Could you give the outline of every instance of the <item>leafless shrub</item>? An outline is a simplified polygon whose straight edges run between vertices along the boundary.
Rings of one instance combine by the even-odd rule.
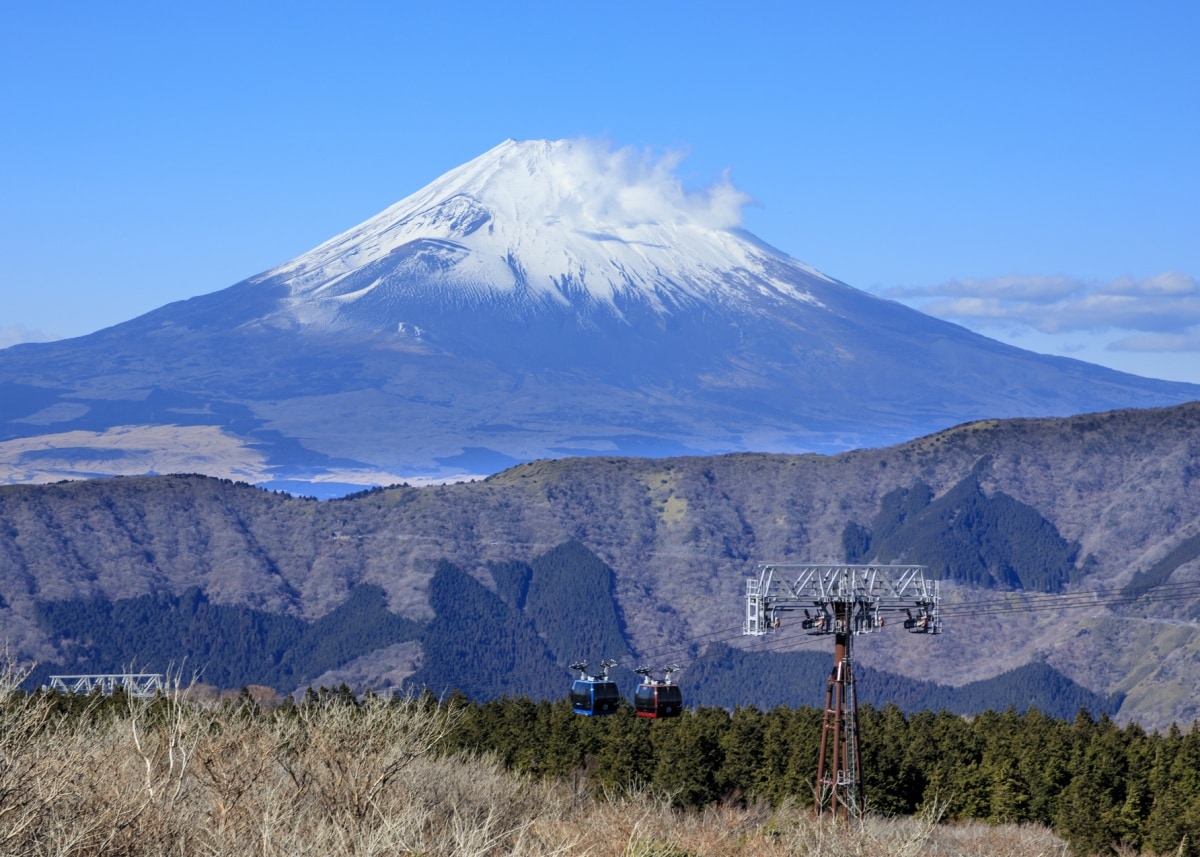
[[[820,854],[824,857],[967,857],[1067,857],[1066,845],[1044,828],[941,823],[936,809],[909,819],[870,818],[850,824],[812,816],[809,805],[712,806],[702,811],[680,811],[667,796],[643,790],[591,800],[586,783],[535,781],[513,775],[492,758],[446,757],[434,751],[453,723],[454,710],[407,700],[284,706],[265,715],[251,704],[196,705],[175,685],[165,700],[133,700],[114,716],[59,716],[44,697],[17,693],[15,675],[0,675],[0,852],[6,855],[236,857],[294,857],[353,854],[357,857],[528,855],[590,855],[594,857],[773,857]]]
[[[131,819],[122,805],[94,807],[93,794],[105,787],[101,778],[95,777],[95,745],[90,730],[79,720],[56,715],[51,701],[46,696],[25,694],[18,689],[29,673],[6,660],[0,666],[0,853],[11,854],[41,851],[66,854],[103,845]]]

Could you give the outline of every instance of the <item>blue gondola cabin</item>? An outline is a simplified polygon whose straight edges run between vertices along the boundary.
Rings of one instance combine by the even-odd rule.
[[[570,699],[575,713],[590,716],[601,716],[613,714],[619,710],[621,702],[621,693],[613,681],[582,678],[573,682],[570,693]]]

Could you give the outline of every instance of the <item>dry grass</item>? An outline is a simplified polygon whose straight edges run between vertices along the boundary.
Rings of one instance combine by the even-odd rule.
[[[264,716],[245,708],[188,704],[150,706],[137,700],[115,715],[63,719],[43,700],[12,692],[16,681],[11,675],[0,681],[0,855],[229,855],[296,857],[303,855],[581,855],[637,857],[820,855],[824,857],[903,857],[907,855],[977,855],[981,857],[1030,857],[1068,854],[1063,842],[1042,828],[979,825],[939,825],[934,817],[887,821],[874,818],[854,827],[812,818],[806,806],[732,808],[721,806],[698,812],[676,812],[666,797],[651,794],[593,795],[585,781],[537,782],[514,776],[489,759],[443,758],[435,750],[456,716],[449,709],[369,701],[356,708],[342,704],[304,706],[284,715]]]

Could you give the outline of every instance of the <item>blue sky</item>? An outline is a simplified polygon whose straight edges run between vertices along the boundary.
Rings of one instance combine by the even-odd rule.
[[[1200,3],[764,3],[656,2],[469,4],[60,3],[5,3],[0,26],[0,344],[84,334],[183,298],[219,289],[285,261],[361,221],[505,139],[590,137],[657,152],[686,151],[678,173],[687,186],[702,187],[728,174],[755,201],[744,210],[744,225],[769,243],[851,285],[908,303],[1007,342],[1156,377],[1200,382]]]

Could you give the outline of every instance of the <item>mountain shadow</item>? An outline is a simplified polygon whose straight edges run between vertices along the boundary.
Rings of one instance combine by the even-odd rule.
[[[538,699],[561,697],[571,680],[566,665],[582,659],[596,664],[605,658],[626,659],[628,649],[614,596],[614,573],[610,567],[579,543],[572,540],[537,557],[529,564],[518,562],[494,563],[489,566],[497,590],[493,592],[451,562],[440,562],[431,583],[430,600],[437,616],[423,631],[424,659],[422,669],[408,680],[414,687],[426,687],[440,694],[455,688],[473,699],[484,700],[506,695],[523,695]]]
[[[850,562],[874,561],[915,563],[927,566],[934,577],[982,587],[1001,587],[1057,593],[1077,576],[1078,543],[1068,542],[1037,510],[998,490],[988,497],[980,486],[980,478],[992,464],[986,457],[977,463],[972,473],[936,500],[930,487],[923,482],[887,493],[870,529],[852,521],[843,529],[842,545]]]
[[[620,660],[628,657],[626,638],[614,596],[615,575],[612,569],[579,542],[573,541],[562,544],[533,560],[525,611],[561,666],[582,660],[595,664],[606,658]]]
[[[443,560],[438,562],[430,587],[430,602],[436,616],[424,629],[420,638],[423,648],[423,666],[408,680],[411,687],[428,689],[440,697],[455,689],[476,700],[485,700],[508,695],[527,695],[537,699],[559,696],[568,677],[566,672],[555,664],[553,656],[528,619],[516,608],[453,563]]]
[[[32,684],[45,684],[52,674],[105,674],[129,671],[196,674],[201,681],[227,689],[258,683],[287,692],[370,651],[416,638],[421,626],[387,611],[385,592],[379,587],[362,583],[353,589],[346,601],[326,615],[310,623],[297,618],[236,606],[215,604],[196,586],[179,595],[150,595],[114,601],[100,599],[41,602],[36,605],[37,622],[70,655],[57,663],[40,664],[28,680]]]
[[[1167,582],[1177,568],[1200,557],[1200,532],[1184,540],[1160,560],[1148,568],[1135,572],[1130,582],[1122,591],[1125,596],[1135,599],[1144,594],[1148,590]]]
[[[1099,714],[1115,715],[1123,701],[1123,694],[1102,695],[1086,689],[1043,662],[1032,662],[991,678],[953,687],[858,666],[855,670],[858,701],[880,707],[893,704],[908,712],[944,710],[967,716],[990,710],[1024,712],[1032,708],[1057,719],[1071,720],[1082,707]],[[764,711],[779,706],[824,708],[832,658],[831,653],[803,652],[752,652],[717,643],[679,677],[688,706],[711,706],[727,708],[752,705]]]

